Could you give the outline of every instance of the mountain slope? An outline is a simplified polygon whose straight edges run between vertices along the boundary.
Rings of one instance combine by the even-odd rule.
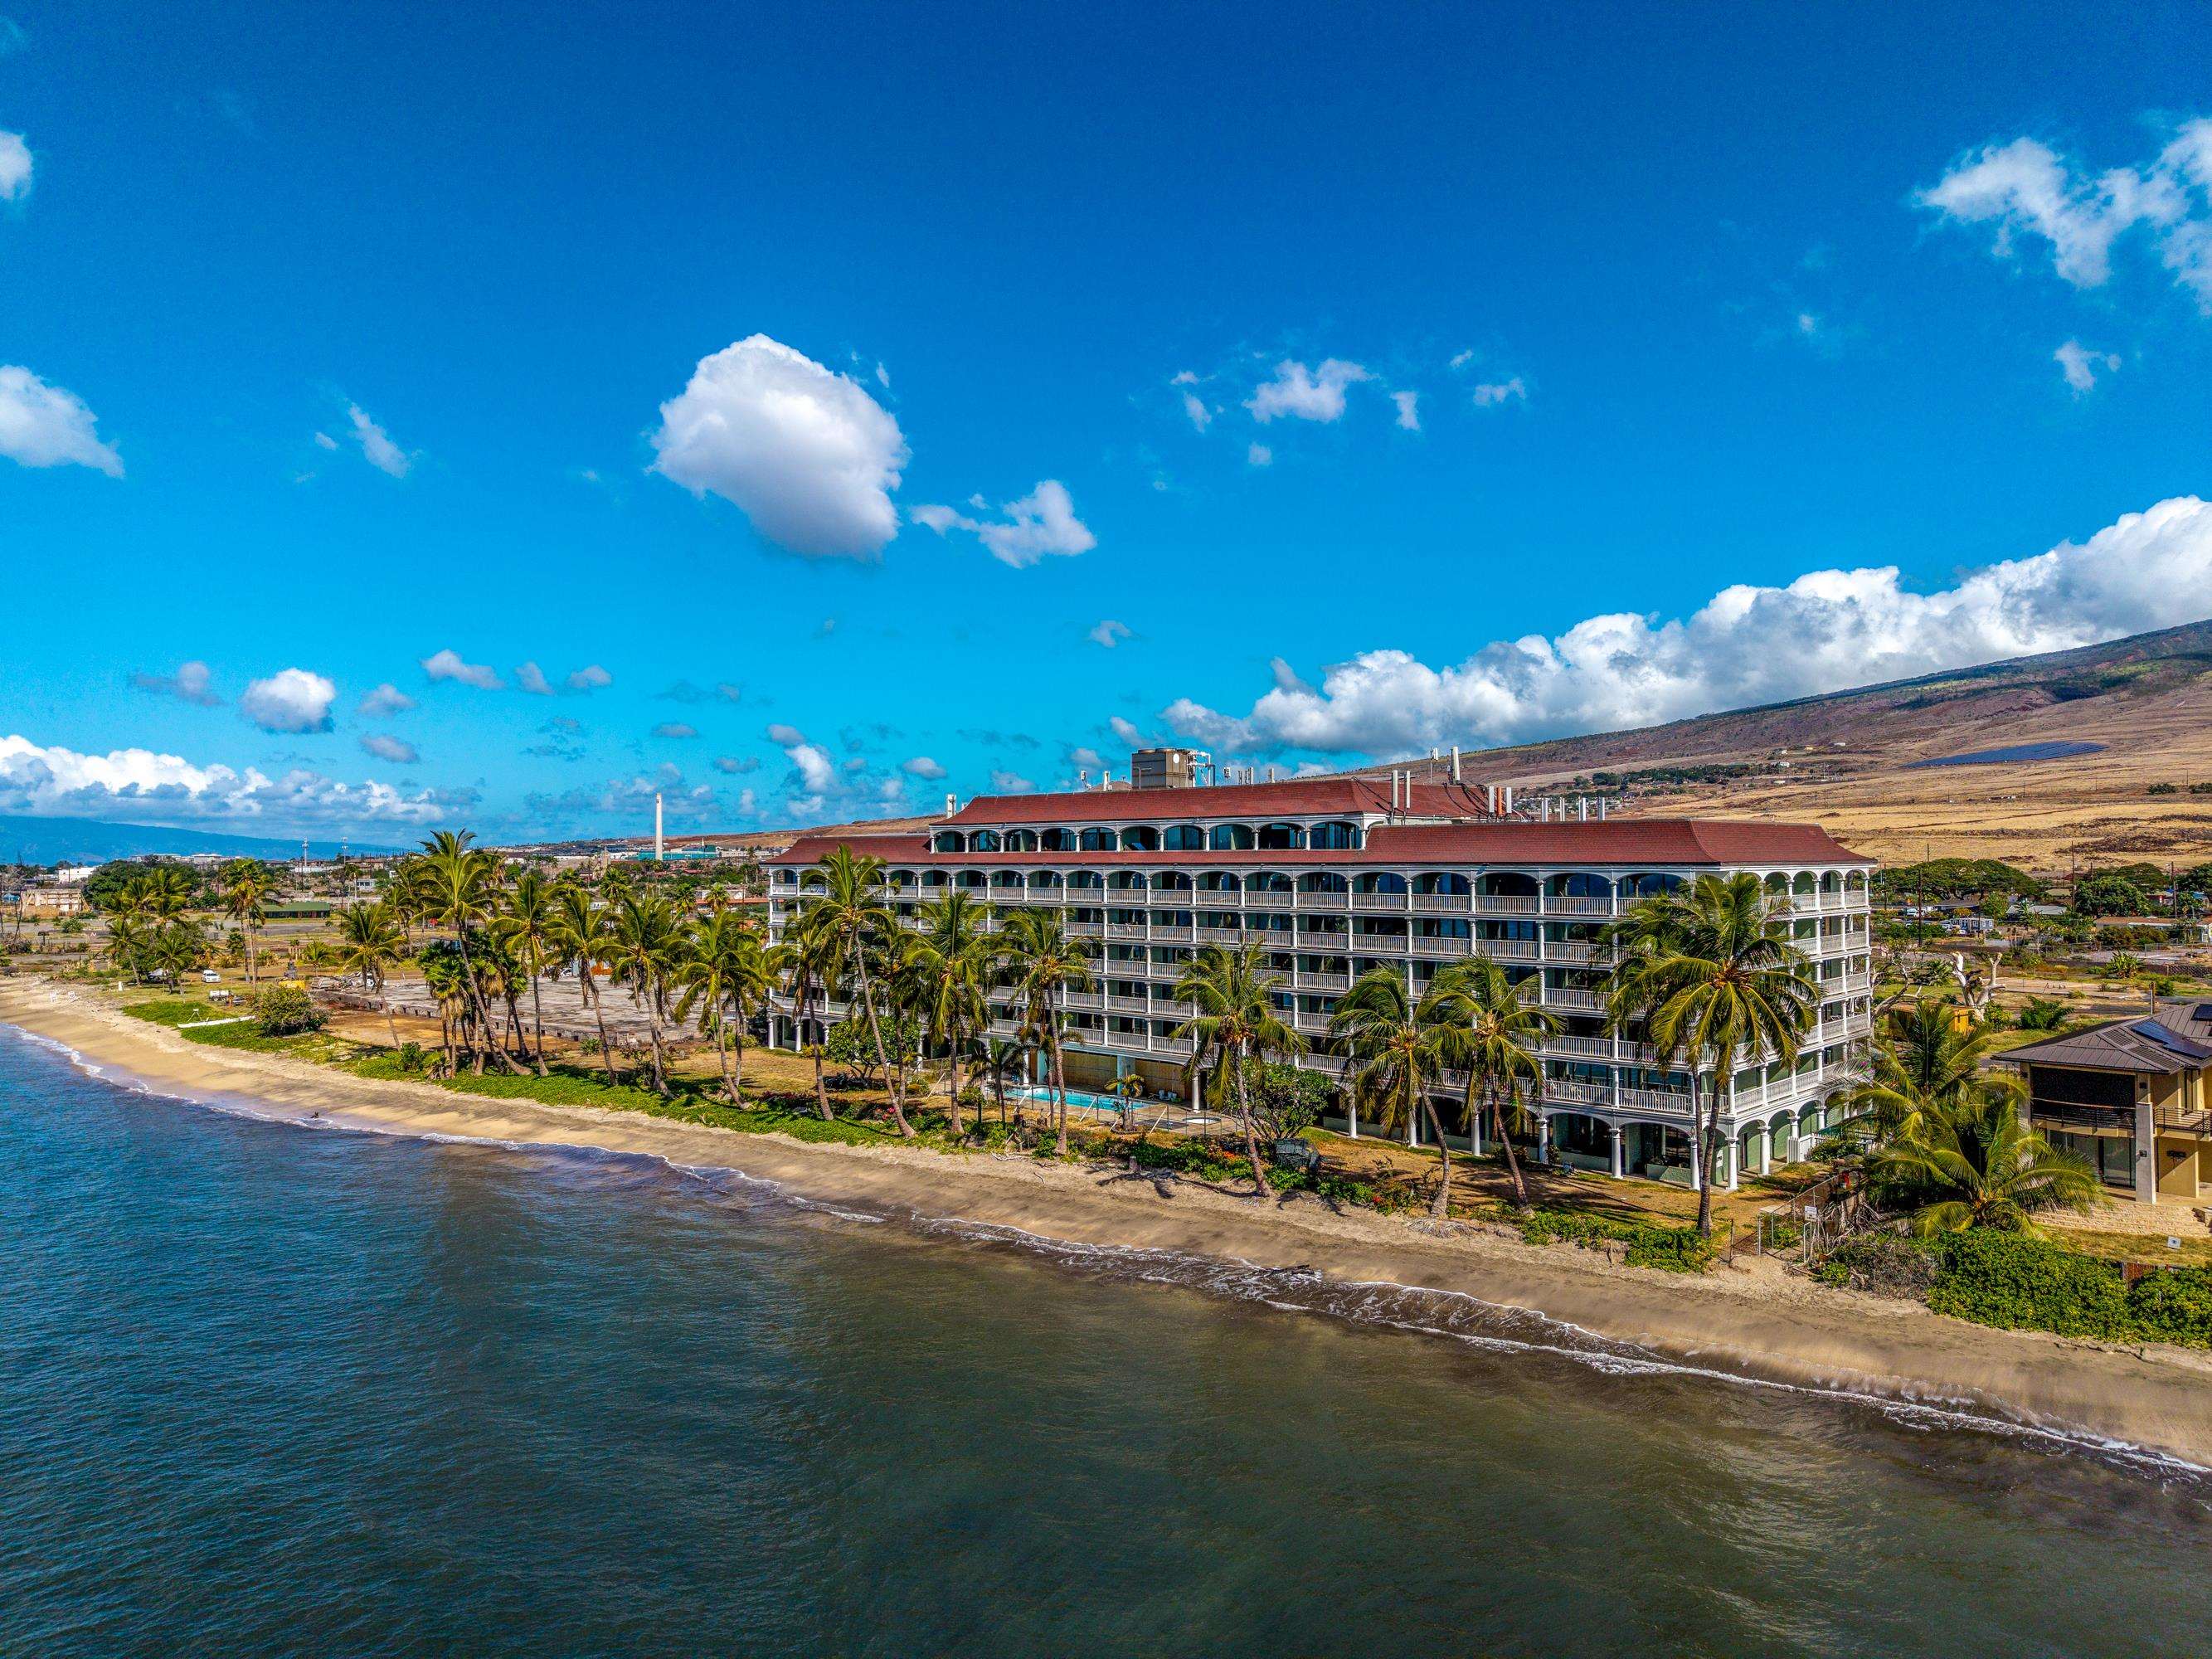
[[[1567,738],[1463,756],[1464,775],[1543,793],[1626,789],[1620,810],[1639,814],[1699,812],[1818,821],[1856,848],[1892,861],[1951,854],[2000,857],[2051,871],[2106,860],[2197,862],[2212,854],[2212,621],[2089,647],[1625,732]],[[1955,756],[2070,745],[2078,752],[1977,764],[1938,764]]]
[[[157,854],[176,856],[201,852],[283,860],[298,859],[301,842],[216,832],[64,817],[0,817],[0,861],[46,865],[97,862]],[[335,841],[309,842],[310,855],[321,860],[336,855],[341,844]],[[348,849],[357,855],[393,850],[355,842]]]

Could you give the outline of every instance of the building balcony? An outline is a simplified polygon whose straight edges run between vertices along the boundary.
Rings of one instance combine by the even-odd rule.
[[[1355,911],[1405,913],[1409,908],[1407,893],[1355,892],[1347,895],[1350,901],[1349,908]]]

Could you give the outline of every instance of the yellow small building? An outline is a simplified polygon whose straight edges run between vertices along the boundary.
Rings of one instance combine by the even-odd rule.
[[[2140,1201],[2195,1201],[2212,1196],[2212,1093],[2208,1093],[2208,1068],[2212,1068],[2212,1000],[2161,1000],[2149,1016],[2118,1021],[2011,1050],[2002,1058],[2021,1069],[2027,1085],[2029,1120],[2055,1146],[2080,1154],[2092,1163],[2106,1183]]]

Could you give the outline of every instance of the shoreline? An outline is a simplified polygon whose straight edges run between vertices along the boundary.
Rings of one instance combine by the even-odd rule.
[[[1164,1251],[1207,1261],[1313,1273],[1345,1291],[1390,1286],[1519,1311],[1687,1370],[1950,1413],[2001,1431],[2024,1430],[2129,1448],[2212,1468],[2212,1355],[2166,1347],[2121,1348],[2037,1333],[2002,1331],[1945,1318],[1915,1304],[1814,1286],[1764,1261],[1694,1277],[1621,1267],[1568,1245],[1533,1246],[1481,1226],[1334,1212],[1310,1196],[1266,1205],[1184,1182],[1168,1190],[1093,1167],[1043,1164],[1025,1157],[809,1143],[623,1112],[465,1096],[425,1083],[370,1080],[285,1058],[197,1044],[51,981],[0,980],[0,1018],[131,1085],[201,1103],[250,1103],[269,1117],[425,1138],[634,1154],[773,1182],[808,1203],[871,1206],[1055,1247]]]

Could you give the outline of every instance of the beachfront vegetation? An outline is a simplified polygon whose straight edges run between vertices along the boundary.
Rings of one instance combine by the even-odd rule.
[[[1819,992],[1807,959],[1792,946],[1787,913],[1771,902],[1756,875],[1741,872],[1725,878],[1701,874],[1689,886],[1641,900],[1607,931],[1614,959],[1608,978],[1608,1019],[1617,1031],[1640,1028],[1664,1067],[1687,1061],[1694,1080],[1701,1072],[1724,1081],[1749,1057],[1790,1066],[1819,1006]],[[1711,1237],[1712,1194],[1722,1136],[1720,1086],[1708,1086],[1696,1139],[1699,1176],[1698,1233]]]

